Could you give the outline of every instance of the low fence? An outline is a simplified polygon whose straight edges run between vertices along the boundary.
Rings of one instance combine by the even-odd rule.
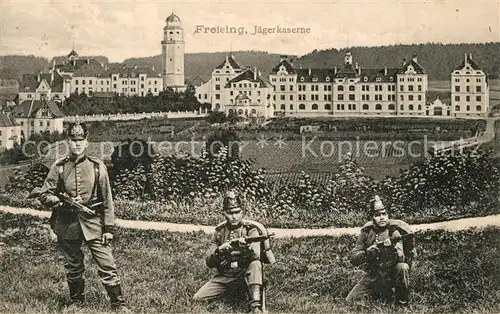
[[[196,111],[187,111],[163,112],[135,113],[113,114],[103,115],[105,114],[99,114],[80,116],[68,116],[64,117],[64,122],[74,122],[78,118],[81,122],[96,121],[123,121],[136,120],[158,118],[171,119],[194,118],[202,118],[207,116],[207,110],[198,110]]]

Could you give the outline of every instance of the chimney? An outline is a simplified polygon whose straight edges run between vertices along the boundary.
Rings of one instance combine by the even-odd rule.
[[[287,56],[285,55],[280,55],[280,63],[286,60],[287,58]]]
[[[384,74],[386,77],[387,73],[387,66],[385,66],[384,69]]]
[[[311,75],[312,72],[310,66],[308,69],[308,75]]]
[[[290,57],[289,60],[290,65],[294,66],[293,65],[293,57]]]
[[[154,72],[155,68],[153,64],[152,67],[151,67]]]
[[[133,65],[135,66],[132,68],[137,69],[137,65]]]
[[[464,64],[467,64],[467,53],[464,53]]]
[[[72,62],[74,67],[76,67],[76,60],[75,59],[71,60],[74,62]]]
[[[336,76],[337,72],[337,66],[335,66],[334,69],[334,73]]]
[[[473,54],[469,53],[469,60],[472,60],[472,55]]]
[[[402,66],[404,66],[406,62],[406,60],[404,57],[402,61]]]
[[[86,64],[89,64],[89,59],[87,57],[86,62]]]
[[[254,67],[254,72],[253,70],[254,74],[254,80],[257,80],[257,69],[258,68]]]
[[[414,62],[417,62],[417,54],[413,54],[412,59]]]
[[[361,75],[361,67],[358,67],[358,75]]]
[[[229,56],[230,55],[226,54],[226,61],[225,59],[226,63],[230,62],[227,60],[229,60]]]
[[[302,69],[303,67],[301,63],[299,66],[299,69]]]

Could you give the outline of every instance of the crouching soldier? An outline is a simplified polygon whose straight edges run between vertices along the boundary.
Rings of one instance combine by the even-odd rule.
[[[226,221],[218,225],[215,230],[214,239],[216,246],[211,255],[206,258],[207,267],[218,269],[218,274],[200,288],[193,298],[195,300],[205,300],[215,298],[236,287],[245,287],[250,297],[250,308],[252,313],[262,313],[265,300],[263,286],[263,263],[273,264],[276,260],[270,248],[269,235],[265,227],[261,224],[255,221],[243,219],[242,208],[235,194],[230,191],[224,199],[223,208]]]
[[[77,122],[69,125],[67,132],[70,155],[54,162],[41,188],[35,188],[30,197],[38,197],[42,204],[54,209],[50,220],[51,226],[58,239],[58,244],[65,258],[66,277],[72,306],[82,306],[85,299],[84,293],[85,283],[83,276],[85,268],[82,248],[83,242],[87,245],[97,266],[99,276],[110,298],[112,308],[116,310],[127,310],[123,296],[110,242],[112,241],[115,228],[114,213],[114,206],[107,169],[103,162],[95,157],[88,156],[84,153],[88,145],[87,137],[88,133],[87,127],[82,123]]]
[[[349,303],[367,295],[378,296],[390,301],[393,297],[393,288],[395,288],[395,298],[400,305],[406,305],[409,300],[409,266],[408,262],[413,258],[414,248],[414,241],[413,234],[408,224],[402,221],[398,220],[389,219],[386,209],[380,198],[377,196],[370,202],[370,212],[372,220],[363,226],[357,240],[356,246],[353,251],[351,257],[351,263],[355,266],[359,266],[363,265],[367,272],[357,285],[351,290],[346,299]]]

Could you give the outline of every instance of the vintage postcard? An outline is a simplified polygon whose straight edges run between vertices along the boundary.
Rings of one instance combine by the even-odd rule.
[[[295,1],[155,1],[87,0],[41,1],[3,0],[0,9],[0,313],[98,313],[105,312],[148,313],[498,313],[500,301],[500,4],[499,0],[471,1],[433,0]]]

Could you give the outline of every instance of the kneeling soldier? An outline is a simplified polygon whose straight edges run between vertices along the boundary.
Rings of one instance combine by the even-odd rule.
[[[351,255],[351,263],[355,266],[364,265],[367,272],[357,285],[352,289],[346,299],[349,303],[357,299],[366,295],[377,295],[388,299],[392,299],[393,293],[392,289],[395,288],[396,295],[396,299],[401,305],[405,305],[409,300],[409,266],[407,262],[413,252],[413,234],[408,224],[402,221],[398,220],[389,219],[388,214],[380,198],[377,195],[374,200],[370,202],[370,209],[372,220],[362,228],[357,240],[356,246]],[[402,246],[404,241],[406,247]]]
[[[115,230],[114,211],[114,204],[108,175],[106,167],[100,159],[86,155],[88,130],[83,123],[76,122],[69,125],[67,132],[70,155],[54,162],[42,187],[33,190],[31,197],[38,197],[42,204],[53,208],[52,216],[50,220],[51,226],[57,236],[59,246],[65,259],[66,276],[72,305],[79,306],[83,304],[85,283],[83,275],[85,269],[82,248],[83,242],[87,245],[97,265],[99,276],[110,298],[113,309],[127,310],[124,304],[120,282],[112,252],[111,242]]]
[[[218,274],[208,282],[194,295],[193,299],[198,300],[212,299],[221,295],[230,289],[242,283],[247,287],[250,297],[250,308],[253,313],[261,313],[262,309],[263,262],[271,264],[275,262],[274,256],[270,248],[269,236],[265,227],[260,223],[250,220],[243,219],[242,209],[234,193],[229,192],[224,200],[223,208],[226,221],[217,226],[214,235],[214,241],[217,246],[211,255],[206,258],[206,265],[211,268],[217,268]],[[253,238],[258,242],[247,243],[245,239]]]

